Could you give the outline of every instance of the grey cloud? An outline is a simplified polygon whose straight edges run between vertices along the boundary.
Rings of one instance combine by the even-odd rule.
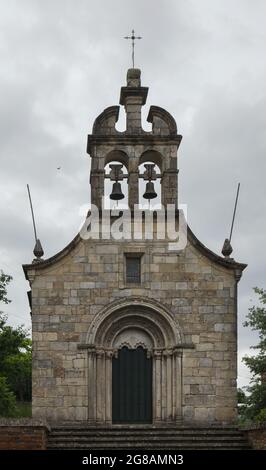
[[[33,237],[25,183],[31,186],[39,233],[47,256],[59,251],[75,236],[80,224],[79,206],[89,203],[88,169],[90,160],[86,157],[86,134],[90,132],[95,118],[105,107],[118,103],[120,86],[125,84],[126,69],[131,65],[130,43],[122,38],[133,28],[144,38],[136,44],[136,65],[142,67],[142,84],[150,87],[147,105],[142,113],[145,118],[150,104],[162,106],[174,115],[183,138],[179,155],[179,200],[188,204],[189,224],[199,239],[218,253],[229,231],[237,182],[242,183],[233,241],[235,259],[249,264],[239,287],[239,347],[241,355],[255,340],[255,335],[240,326],[248,308],[255,298],[251,287],[265,285],[265,177],[266,123],[265,113],[266,91],[265,42],[266,38],[265,25],[266,3],[258,0],[255,5],[247,0],[217,2],[212,0],[169,0],[165,2],[120,0],[95,2],[66,0],[49,0],[45,2],[10,0],[1,4],[0,35],[0,189],[0,267],[15,276],[10,292],[13,302],[7,308],[11,322],[18,323],[23,319],[30,325],[26,295],[27,285],[20,265],[32,259]],[[124,125],[122,109],[119,127]],[[248,374],[241,365],[242,375]]]

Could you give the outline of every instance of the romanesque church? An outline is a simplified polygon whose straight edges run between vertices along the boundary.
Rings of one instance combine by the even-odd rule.
[[[246,265],[235,261],[225,249],[224,256],[217,255],[204,246],[187,226],[187,242],[183,248],[170,249],[167,237],[146,236],[130,237],[85,236],[80,232],[62,251],[45,260],[38,251],[32,263],[23,266],[26,278],[30,283],[32,305],[33,369],[33,418],[45,418],[49,422],[79,422],[91,426],[105,427],[150,425],[154,427],[165,425],[223,425],[235,422],[237,401],[237,286]],[[126,115],[126,129],[123,133],[116,129],[120,106],[109,106],[96,118],[88,139],[87,151],[91,160],[91,204],[99,210],[99,226],[103,228],[104,203],[118,210],[118,215],[111,215],[111,222],[116,221],[125,207],[130,211],[134,220],[134,206],[142,203],[143,207],[139,230],[144,232],[145,215],[152,214],[152,221],[156,222],[156,207],[171,205],[174,209],[175,224],[179,226],[178,193],[178,151],[181,141],[174,118],[163,108],[151,105],[147,119],[151,126],[151,131],[143,131],[141,111],[148,94],[148,88],[141,85],[140,69],[128,69],[126,86],[121,86],[120,105],[124,107]]]

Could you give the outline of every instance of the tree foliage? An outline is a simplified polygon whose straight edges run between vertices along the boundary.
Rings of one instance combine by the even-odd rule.
[[[13,278],[9,275],[4,274],[2,270],[0,272],[0,301],[4,302],[6,304],[11,302],[7,297],[7,286],[12,279]]]
[[[259,306],[254,306],[249,309],[244,326],[249,327],[253,330],[258,332],[259,340],[258,344],[251,348],[258,351],[257,355],[243,357],[243,361],[251,371],[252,377],[250,386],[247,389],[247,395],[243,390],[238,394],[239,398],[239,410],[243,420],[260,421],[266,421],[266,290],[257,288],[254,288],[255,293],[259,295]]]
[[[31,399],[31,364],[32,360],[31,353],[31,341],[28,335],[28,331],[21,326],[13,327],[6,324],[8,318],[2,314],[0,317],[0,375],[6,377],[7,383],[12,391],[14,392],[18,400],[27,401]]]
[[[10,389],[6,381],[6,378],[0,376],[0,416],[5,417],[10,417],[15,416],[16,412],[16,399],[14,393],[10,391]]]
[[[27,401],[31,400],[31,340],[29,337],[29,332],[23,326],[14,327],[7,324],[7,316],[0,312],[0,416],[12,416],[15,412],[15,405],[16,399],[22,401]],[[10,301],[7,297],[7,284],[11,281],[12,277],[0,271],[0,302],[9,303]]]

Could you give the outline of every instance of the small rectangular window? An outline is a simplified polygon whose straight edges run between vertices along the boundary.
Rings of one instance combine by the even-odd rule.
[[[126,256],[126,283],[131,283],[140,284],[141,282],[141,258],[139,257],[130,256]]]

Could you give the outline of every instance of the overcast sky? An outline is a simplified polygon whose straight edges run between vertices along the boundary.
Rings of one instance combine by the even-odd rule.
[[[30,183],[36,214],[38,232],[47,258],[63,248],[76,234],[82,221],[79,208],[89,203],[89,159],[86,155],[86,137],[91,131],[94,119],[107,106],[118,104],[120,87],[125,84],[126,71],[131,65],[130,43],[122,38],[133,29],[144,38],[136,43],[136,66],[142,69],[142,85],[150,87],[144,118],[151,104],[165,108],[174,116],[183,139],[179,153],[179,201],[188,204],[188,221],[196,236],[218,255],[229,232],[237,183],[241,182],[239,203],[232,243],[235,260],[249,264],[239,285],[239,357],[248,352],[257,337],[241,325],[249,307],[255,302],[253,286],[265,287],[265,241],[266,105],[266,2],[262,0],[116,0],[110,1],[64,0],[0,0],[0,184],[0,268],[14,277],[8,293],[13,302],[3,309],[9,313],[9,323],[31,325],[26,294],[28,285],[24,278],[21,265],[32,261],[33,232],[25,184]],[[248,371],[239,363],[239,385],[247,383]],[[123,129],[123,110],[118,128]]]

